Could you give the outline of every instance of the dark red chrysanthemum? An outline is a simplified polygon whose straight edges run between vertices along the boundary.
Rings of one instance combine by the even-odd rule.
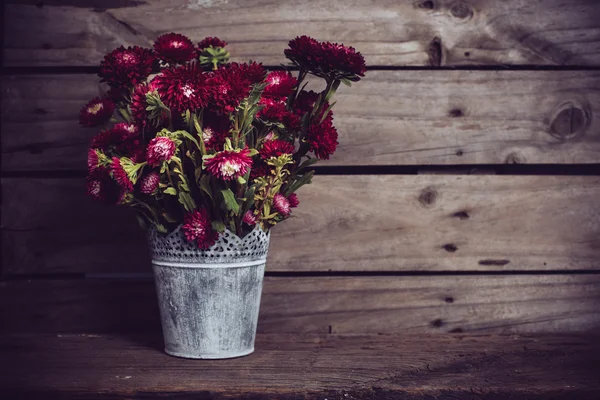
[[[284,53],[287,58],[295,64],[307,70],[311,71],[317,69],[321,48],[320,42],[308,36],[303,35],[292,40],[290,40],[288,44],[289,48],[284,50]]]
[[[226,150],[219,152],[213,157],[205,160],[205,166],[209,173],[220,179],[227,181],[235,179],[246,174],[252,165],[252,159],[249,155],[250,149],[246,148],[238,151],[230,151]]]
[[[342,44],[327,42],[322,43],[320,66],[319,66],[323,77],[325,75],[338,79],[348,79],[352,81],[359,81],[364,75],[366,71],[366,64],[363,56],[352,47],[347,47]]]
[[[160,181],[160,175],[154,171],[149,172],[151,173],[146,174],[140,179],[139,186],[142,193],[150,195],[155,193],[158,188]]]
[[[296,193],[292,193],[287,197],[290,207],[294,208],[298,206],[299,204],[299,202],[298,197]]]
[[[300,118],[307,113],[312,112],[319,95],[313,91],[301,91],[298,96],[294,105],[294,111],[296,115]],[[321,111],[318,116],[315,116],[316,121],[319,122],[324,114],[329,108],[330,104],[326,101],[321,107]],[[331,109],[324,121],[327,122],[332,122],[333,118],[333,114]]]
[[[240,102],[248,96],[250,92],[250,81],[236,68],[221,67],[213,73],[209,81],[214,105],[216,106],[215,111],[220,114],[233,112]]]
[[[267,86],[265,88],[263,92],[263,96],[278,97],[288,97],[291,93],[293,89],[298,83],[297,79],[292,76],[289,72],[281,71],[274,71],[269,73],[266,79]]]
[[[156,137],[150,141],[147,147],[146,152],[146,157],[147,161],[150,166],[158,166],[161,162],[170,160],[174,155],[176,150],[176,146],[173,140],[167,137]]]
[[[99,149],[109,154],[114,154],[131,158],[135,162],[142,162],[144,158],[144,152],[141,142],[141,138],[139,130],[135,125],[124,123],[119,123],[114,125],[111,129],[99,132],[92,140],[91,148]]]
[[[236,63],[231,63],[226,66],[230,71],[234,71],[237,75],[242,76],[252,84],[263,82],[265,78],[266,72],[264,68],[261,63],[252,62],[248,63],[244,63],[240,64]]]
[[[111,177],[110,174],[109,169],[105,168],[97,168],[86,177],[86,188],[87,194],[95,200],[108,204],[118,204],[122,202],[126,193]]]
[[[250,172],[250,180],[252,181],[260,177],[265,177],[271,174],[271,167],[265,163],[261,161],[262,162],[256,162],[253,166]]]
[[[304,140],[310,145],[310,151],[314,152],[316,157],[323,160],[328,160],[330,156],[335,152],[338,144],[337,140],[338,138],[338,134],[336,129],[331,123],[325,122],[320,125],[314,124],[310,126],[307,134]]]
[[[99,158],[97,152],[97,150],[95,149],[90,148],[88,151],[88,161],[87,159],[88,172],[92,173],[93,171],[99,167]]]
[[[147,109],[148,105],[146,96],[149,92],[157,90],[154,81],[153,81],[148,84],[140,84],[135,87],[131,96],[131,101],[129,105],[133,117],[137,125],[138,126],[143,129],[148,128],[153,128],[148,130],[152,131],[152,130],[156,131],[160,129],[152,125],[148,119],[149,115]],[[166,125],[168,122],[168,116],[165,110],[162,116],[162,120],[160,125]]]
[[[162,74],[156,77],[151,83],[155,84],[161,99],[167,106],[181,112],[187,110],[194,111],[207,106],[210,96],[206,75],[202,71],[196,62],[188,64],[163,70]]]
[[[130,92],[130,88],[126,87],[111,87],[106,94],[106,97],[110,98],[114,103],[118,103],[127,101]]]
[[[81,126],[91,127],[103,124],[109,120],[113,114],[115,108],[115,104],[110,98],[105,97],[103,98],[95,98],[85,105],[80,111],[79,122]]]
[[[342,44],[327,42],[319,42],[312,38],[305,36],[299,36],[289,42],[289,49],[284,50],[284,54],[295,64],[304,69],[318,76],[333,79],[348,79],[352,81],[359,81],[366,71],[366,66],[363,56],[352,47],[347,47]]]
[[[273,200],[273,208],[280,214],[285,217],[289,215],[291,211],[290,208],[290,204],[287,198],[278,192],[274,197]]]
[[[121,160],[117,157],[113,157],[110,167],[112,177],[121,187],[121,188],[127,192],[133,192],[133,183],[129,178],[122,165],[121,164]]]
[[[293,154],[295,149],[293,144],[283,140],[279,139],[265,141],[262,148],[260,152],[261,157],[266,160],[272,157],[278,157],[284,154]]]
[[[228,43],[216,37],[207,37],[202,40],[202,41],[198,43],[198,48],[201,50],[205,49],[212,46],[214,48],[219,47],[223,47],[227,46]]]
[[[130,87],[139,83],[146,79],[152,72],[156,65],[157,61],[152,50],[143,48],[137,46],[125,48],[121,46],[105,56],[101,63],[99,76],[102,78],[100,82],[106,82],[113,87]]]
[[[229,119],[226,115],[218,115],[207,110],[204,115],[203,122],[203,127],[202,138],[205,144],[206,149],[219,151],[223,150],[223,146],[231,128],[231,123]]]
[[[161,35],[157,38],[154,44],[154,49],[159,59],[170,64],[181,64],[194,59],[197,51],[192,42],[189,38],[181,34],[171,33]]]
[[[182,226],[182,230],[187,240],[191,242],[195,241],[199,249],[207,249],[214,245],[218,237],[218,233],[213,229],[209,215],[206,209],[203,208],[186,214],[184,217],[184,222]]]
[[[255,226],[258,221],[258,219],[256,215],[250,210],[249,210],[244,214],[243,218],[243,222],[247,224],[253,226],[254,224]]]
[[[292,130],[298,129],[300,125],[300,117],[295,113],[288,111],[284,100],[280,98],[270,97],[262,97],[258,103],[265,107],[258,111],[257,117],[264,121],[273,122],[278,122],[284,125],[287,129]]]

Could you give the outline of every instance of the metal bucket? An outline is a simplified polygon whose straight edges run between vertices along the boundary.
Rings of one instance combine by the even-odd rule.
[[[218,241],[209,250],[199,250],[194,243],[187,242],[179,228],[165,237],[151,229],[149,239],[166,353],[178,357],[204,359],[219,359],[243,356],[253,352],[259,311],[263,279],[270,235],[257,227],[242,239],[228,230],[221,234]]]

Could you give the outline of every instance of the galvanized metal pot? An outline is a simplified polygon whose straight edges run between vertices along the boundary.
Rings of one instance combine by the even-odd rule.
[[[257,227],[242,239],[227,229],[210,249],[200,251],[194,243],[187,242],[179,227],[166,237],[154,230],[150,230],[149,241],[159,305],[166,353],[176,357],[207,359],[219,359],[243,356],[253,353],[263,280],[270,235]]]

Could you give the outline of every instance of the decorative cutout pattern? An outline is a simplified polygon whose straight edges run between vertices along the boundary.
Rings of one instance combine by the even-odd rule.
[[[163,235],[151,227],[149,233],[149,240],[150,254],[153,260],[177,263],[204,263],[209,264],[246,262],[266,259],[267,255],[270,236],[270,231],[265,233],[257,224],[254,229],[243,238],[239,237],[227,228],[224,233],[220,234],[218,239],[213,246],[205,250],[199,249],[194,242],[188,242],[183,233],[180,226],[168,235]]]

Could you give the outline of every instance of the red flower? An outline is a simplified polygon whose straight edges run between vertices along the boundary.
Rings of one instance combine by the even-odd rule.
[[[108,168],[97,168],[86,177],[86,184],[87,194],[95,200],[108,204],[118,204],[122,202],[126,193],[110,176]]]
[[[125,192],[133,192],[133,184],[129,178],[127,174],[121,165],[120,158],[116,157],[112,157],[112,162],[110,166],[111,173],[113,178]]]
[[[263,82],[265,78],[266,72],[262,64],[254,62],[244,63],[240,64],[236,63],[231,63],[226,67],[234,71],[238,74],[242,76],[252,84]]]
[[[299,201],[296,193],[292,193],[287,197],[290,207],[294,208],[298,206],[299,205]]]
[[[252,80],[252,76],[248,75],[249,67],[241,67],[240,64],[233,63],[226,66],[221,67],[213,73],[210,82],[212,90],[213,101],[216,106],[216,112],[220,114],[233,112],[238,105],[249,95],[251,88]],[[256,74],[255,67],[252,67],[252,74]]]
[[[87,164],[88,168],[88,172],[92,172],[99,167],[99,158],[97,152],[97,150],[95,149],[90,148],[88,151],[88,159]]]
[[[289,42],[289,49],[284,50],[284,54],[295,64],[304,69],[318,76],[331,79],[348,79],[352,81],[359,81],[366,71],[366,66],[363,56],[352,47],[347,47],[341,44],[326,42],[319,42],[312,38],[305,36],[301,36],[294,39]]]
[[[126,101],[129,94],[129,88],[121,87],[111,87],[106,94],[107,97],[111,99],[114,103],[117,103]]]
[[[266,160],[272,157],[278,157],[284,154],[293,154],[295,149],[293,144],[280,139],[265,141],[262,148],[260,152],[261,157]]]
[[[143,81],[151,74],[156,64],[156,59],[152,50],[143,48],[136,46],[126,48],[121,46],[105,56],[101,63],[99,76],[102,78],[101,82],[107,82],[110,86],[115,87],[125,86],[130,87]]]
[[[91,148],[95,149],[99,149],[107,153],[111,153],[131,158],[135,162],[142,162],[144,157],[139,130],[135,125],[124,123],[118,123],[108,130],[102,131],[92,139]]]
[[[173,140],[167,137],[156,137],[150,141],[146,150],[146,158],[149,165],[154,166],[158,166],[161,162],[170,160],[174,155],[176,150],[176,146]]]
[[[290,207],[290,203],[286,197],[279,193],[276,193],[273,199],[273,207],[278,213],[284,217],[288,216],[291,212]]]
[[[310,151],[313,151],[316,157],[323,160],[328,160],[330,156],[334,153],[337,147],[338,143],[337,141],[338,135],[337,131],[333,125],[325,121],[321,124],[317,125],[315,124],[311,125],[305,139],[304,139],[310,146]]]
[[[304,114],[312,112],[316,101],[318,97],[318,93],[311,91],[301,91],[298,96],[294,105],[294,110],[296,115],[301,119]],[[322,117],[325,111],[329,108],[330,104],[326,101],[322,106],[321,111],[318,116],[314,117],[318,122]],[[323,122],[332,122],[333,118],[333,114],[331,110]]]
[[[164,61],[171,64],[184,63],[195,58],[196,54],[196,49],[190,39],[184,35],[173,33],[168,33],[162,35],[157,38],[154,44],[154,49],[159,58]]]
[[[246,148],[238,151],[229,151],[225,150],[218,153],[213,157],[206,160],[205,163],[206,168],[210,173],[218,178],[226,181],[235,179],[246,174],[252,165],[252,159],[249,155],[250,149]]]
[[[265,177],[271,174],[271,167],[268,165],[262,162],[258,162],[253,165],[253,166],[250,172],[250,180],[252,181],[260,177]]]
[[[243,221],[243,222],[247,224],[252,226],[256,224],[258,220],[257,216],[250,210],[249,210],[244,214]]]
[[[196,62],[185,65],[171,68],[164,69],[162,75],[158,76],[152,81],[156,86],[161,99],[167,106],[181,112],[188,110],[193,111],[207,106],[209,99],[209,91],[206,85],[206,76]]]
[[[219,47],[223,47],[227,46],[228,43],[216,37],[207,37],[198,43],[198,48],[201,50],[212,46],[214,48]]]
[[[209,111],[204,113],[202,138],[205,144],[205,147],[209,150],[221,151],[225,142],[225,139],[228,135],[231,127],[231,123],[228,117],[224,115],[218,115]]]
[[[85,105],[81,110],[79,120],[80,125],[90,127],[96,126],[107,122],[113,114],[115,107],[114,101],[106,97],[104,98],[95,98]]]
[[[184,217],[184,223],[182,226],[182,230],[187,240],[191,242],[196,241],[197,246],[201,249],[207,249],[214,245],[218,237],[218,232],[213,230],[210,218],[206,209],[203,208],[186,214]]]
[[[280,97],[288,97],[291,93],[293,89],[298,83],[297,79],[293,77],[289,72],[281,71],[274,71],[269,73],[266,79],[267,86],[265,88],[263,92],[263,96]]]
[[[295,130],[299,128],[300,124],[300,118],[294,113],[287,110],[285,103],[285,101],[279,98],[265,97],[260,99],[259,103],[265,107],[258,111],[257,117],[265,121],[274,122],[278,122],[284,125],[288,130]]]
[[[144,84],[140,84],[135,87],[131,99],[130,108],[134,119],[138,124],[139,126],[144,127],[147,123],[147,109],[146,111],[147,106],[146,95],[150,90],[149,85]]]
[[[144,176],[140,179],[139,187],[140,185],[140,191],[145,194],[149,195],[154,194],[158,187],[160,182],[160,176],[156,171],[152,171]]]

